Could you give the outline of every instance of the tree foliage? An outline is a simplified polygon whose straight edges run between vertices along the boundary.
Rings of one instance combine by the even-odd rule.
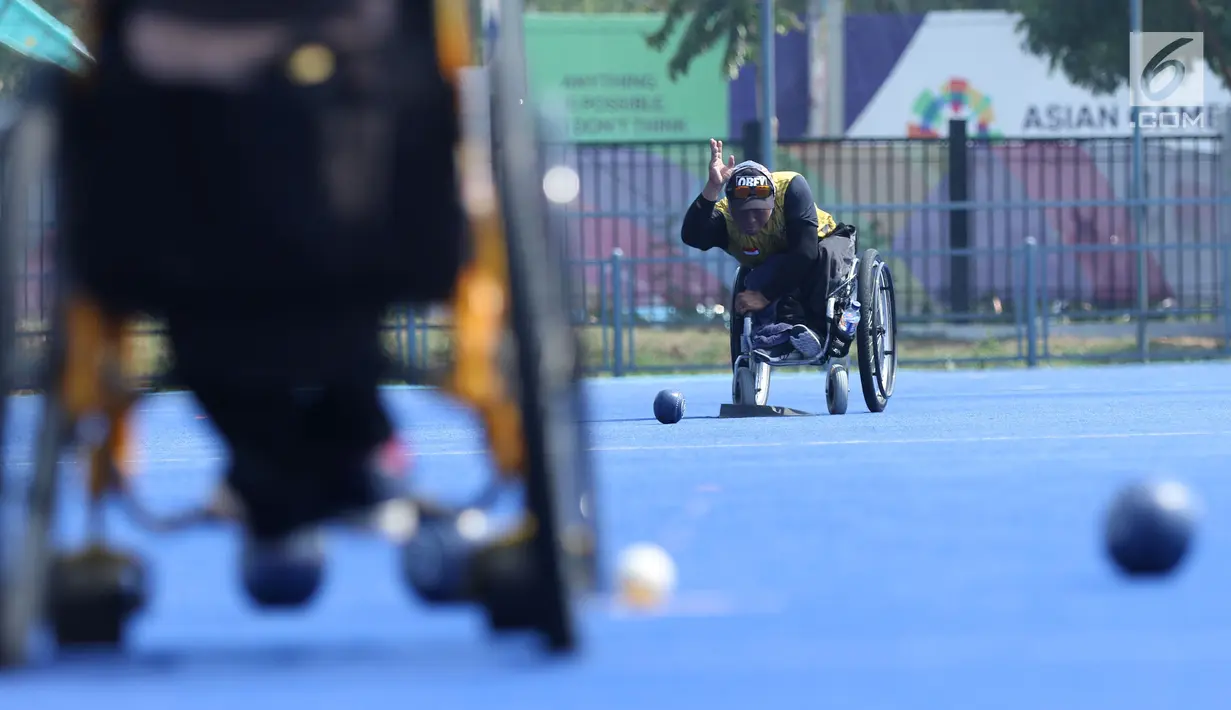
[[[847,14],[921,13],[950,10],[1006,10],[1020,13],[1026,50],[1047,60],[1076,84],[1099,94],[1111,93],[1126,84],[1129,67],[1129,0],[845,0]],[[743,65],[757,56],[760,37],[758,0],[527,0],[527,8],[539,11],[596,13],[663,12],[662,25],[646,39],[650,47],[660,52],[670,51],[669,72],[673,79],[688,72],[695,58],[720,45],[723,59],[715,69],[728,76],[736,76]],[[1212,70],[1231,88],[1231,4],[1224,0],[1143,0],[1143,27],[1146,31],[1205,32],[1205,56]],[[809,4],[807,0],[776,0],[778,33],[801,27]]]
[[[602,13],[639,13],[664,12],[668,7],[670,0],[526,0],[525,6],[527,10],[541,12]]]
[[[670,0],[661,27],[646,39],[650,47],[658,51],[664,51],[673,37],[683,28],[668,63],[669,75],[672,79],[687,73],[694,59],[720,44],[724,48],[719,70],[729,77],[736,77],[740,69],[750,58],[758,55],[760,39],[759,0]],[[974,9],[1004,9],[1009,0],[845,0],[847,14],[884,13],[920,13],[938,10]],[[804,27],[803,20],[807,15],[809,0],[775,0],[775,31],[780,34]]]
[[[661,26],[647,38],[648,45],[657,51],[664,51],[672,38],[683,24],[682,33],[668,62],[668,75],[672,80],[687,73],[694,59],[717,46],[723,47],[720,71],[732,78],[737,77],[740,69],[758,50],[760,42],[759,0],[671,0]],[[779,33],[804,27],[801,18],[806,15],[807,0],[776,0],[775,5],[775,30]]]
[[[972,10],[1009,10],[1012,0],[847,0],[847,14],[920,14],[939,11]]]
[[[668,62],[669,76],[673,79],[688,73],[694,60],[717,46],[722,46],[722,59],[715,69],[730,77],[737,76],[741,67],[757,56],[760,41],[759,0],[526,0],[526,8],[531,11],[589,13],[663,13],[663,21],[659,28],[647,38],[648,45],[656,51],[671,53]],[[922,13],[940,10],[1006,10],[1014,0],[844,0],[847,14],[881,14]],[[804,28],[803,20],[807,15],[809,0],[776,0],[776,33]]]
[[[1127,0],[1016,0],[1014,9],[1023,14],[1019,26],[1025,33],[1025,50],[1049,60],[1051,67],[1059,70],[1071,81],[1098,94],[1112,93],[1127,83],[1130,64],[1129,44],[1130,18]],[[1143,2],[1142,29],[1146,31],[1204,32],[1205,55],[1210,68],[1229,86],[1231,66],[1231,12],[1224,0],[1168,0],[1163,2]]]

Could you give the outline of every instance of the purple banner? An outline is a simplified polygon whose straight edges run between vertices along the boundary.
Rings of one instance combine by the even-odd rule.
[[[845,70],[844,111],[845,128],[849,128],[863,111],[897,64],[925,19],[924,14],[907,14],[899,15],[869,14],[847,16],[845,24],[844,66]]]

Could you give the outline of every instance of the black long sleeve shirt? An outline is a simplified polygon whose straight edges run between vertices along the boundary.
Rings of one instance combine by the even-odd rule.
[[[797,289],[811,266],[819,257],[819,225],[816,205],[809,185],[803,175],[796,175],[786,187],[782,209],[785,215],[783,231],[787,246],[773,277],[761,294],[773,301]],[[703,195],[699,195],[685,216],[681,230],[682,241],[688,246],[704,251],[719,248],[730,253],[726,219],[715,207],[716,203],[705,199]]]

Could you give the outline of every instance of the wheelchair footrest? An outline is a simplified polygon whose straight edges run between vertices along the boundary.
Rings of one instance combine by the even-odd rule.
[[[719,418],[745,418],[799,416],[817,416],[812,413],[785,407],[749,404],[722,404],[720,407]]]
[[[809,367],[819,367],[823,366],[830,361],[831,357],[828,353],[824,353],[820,356],[810,360],[792,360],[768,364],[771,369]]]

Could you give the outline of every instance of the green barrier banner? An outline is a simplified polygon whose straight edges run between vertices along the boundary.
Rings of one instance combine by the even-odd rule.
[[[570,140],[581,142],[617,142],[703,140],[727,133],[729,105],[727,81],[720,75],[718,49],[696,59],[689,73],[672,82],[666,73],[670,50],[660,53],[649,48],[644,39],[662,23],[660,15],[581,15],[528,13],[525,17],[525,40],[531,92],[536,100],[566,114]]]

